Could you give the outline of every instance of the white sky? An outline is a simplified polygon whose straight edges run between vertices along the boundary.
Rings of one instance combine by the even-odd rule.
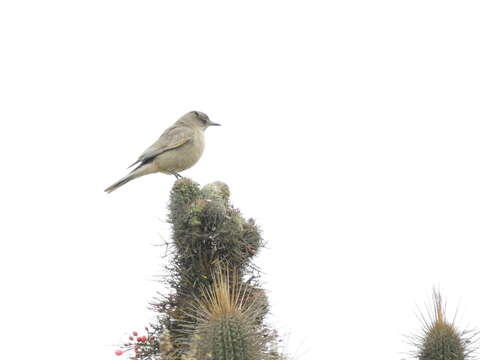
[[[108,196],[102,190],[127,172],[125,168],[178,117],[189,110],[202,110],[223,127],[207,129],[207,148],[198,165],[183,174],[202,184],[222,179],[230,186],[234,204],[259,223],[270,246],[258,257],[273,308],[273,317],[282,333],[287,334],[289,351],[298,359],[401,359],[409,349],[402,336],[419,329],[414,308],[427,300],[434,285],[440,286],[453,311],[459,306],[459,324],[480,327],[479,255],[480,175],[480,69],[480,6],[478,1],[147,1],[4,1],[0,5],[0,148],[2,171],[0,194],[2,215],[0,261],[1,286],[0,331],[2,359],[114,359],[113,351],[130,330],[141,330],[152,316],[146,305],[160,287],[150,280],[165,266],[161,249],[151,246],[170,235],[165,212],[173,177],[153,175],[136,180]]]

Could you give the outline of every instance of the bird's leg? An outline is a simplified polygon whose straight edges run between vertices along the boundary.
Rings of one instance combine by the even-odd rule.
[[[170,174],[175,176],[177,180],[178,179],[182,178],[182,177],[179,173],[172,169],[168,169],[168,171]]]

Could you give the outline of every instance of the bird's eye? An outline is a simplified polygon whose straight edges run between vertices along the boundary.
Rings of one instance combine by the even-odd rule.
[[[200,120],[204,123],[206,124],[208,121],[208,117],[204,114],[197,111],[193,111],[193,112],[199,120]]]

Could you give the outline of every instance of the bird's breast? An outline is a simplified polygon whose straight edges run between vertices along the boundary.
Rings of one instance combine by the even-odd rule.
[[[202,155],[204,150],[205,143],[204,139],[204,135],[202,131],[195,131],[191,141],[179,147],[166,152],[158,156],[155,160],[158,170],[158,171],[170,173],[171,172],[180,172],[189,168],[196,164]]]

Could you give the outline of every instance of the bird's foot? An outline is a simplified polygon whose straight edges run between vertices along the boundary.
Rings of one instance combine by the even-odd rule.
[[[175,179],[179,179],[183,178],[181,175],[176,172],[172,172],[172,174],[177,178]]]

